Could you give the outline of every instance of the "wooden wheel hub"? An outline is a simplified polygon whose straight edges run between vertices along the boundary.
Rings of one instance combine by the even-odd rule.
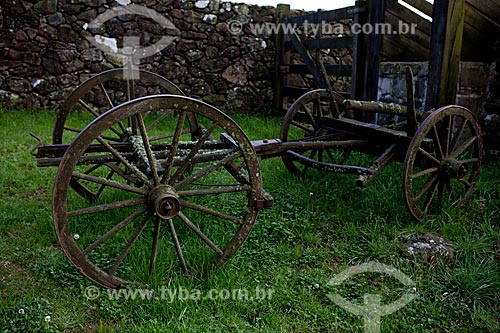
[[[441,165],[441,173],[444,175],[453,179],[460,179],[464,178],[467,174],[469,169],[467,162],[459,161],[444,161]]]
[[[171,186],[165,185],[159,185],[154,188],[149,194],[148,200],[151,206],[159,217],[163,219],[171,219],[178,215],[180,208],[180,203],[177,195],[175,191]]]

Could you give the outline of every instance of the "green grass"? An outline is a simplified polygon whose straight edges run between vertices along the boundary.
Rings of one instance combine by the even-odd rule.
[[[50,143],[55,111],[0,111],[0,162],[1,201],[0,211],[0,332],[363,332],[363,321],[334,304],[327,295],[333,291],[361,305],[365,293],[379,293],[384,304],[397,300],[407,288],[393,278],[373,273],[358,275],[339,287],[329,287],[328,281],[349,266],[375,260],[396,267],[416,282],[416,299],[400,311],[383,318],[381,332],[500,332],[500,161],[487,158],[476,192],[464,208],[448,208],[442,215],[416,223],[405,208],[401,192],[401,165],[394,163],[365,188],[356,188],[352,176],[312,172],[304,179],[288,174],[279,158],[263,160],[261,164],[265,188],[277,201],[272,209],[262,211],[254,229],[240,251],[227,265],[186,278],[178,272],[175,259],[161,263],[165,275],[149,281],[150,288],[158,293],[162,287],[171,290],[198,290],[203,294],[213,289],[273,289],[272,297],[250,301],[197,299],[189,300],[109,300],[103,288],[98,288],[102,296],[95,300],[87,300],[83,291],[94,284],[78,273],[59,248],[51,218],[51,190],[55,173],[55,168],[37,168],[35,160],[29,153],[35,142],[28,134],[31,130]],[[409,257],[401,248],[398,238],[435,232],[455,246],[453,261],[430,257]],[[252,139],[273,138],[278,136],[280,120],[236,115],[234,119]],[[229,199],[219,204],[232,205]],[[45,322],[46,315],[51,317],[50,323]]]

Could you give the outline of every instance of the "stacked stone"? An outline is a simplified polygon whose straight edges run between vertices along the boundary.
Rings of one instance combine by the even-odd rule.
[[[115,54],[104,52],[94,47],[86,38],[97,34],[117,40],[119,48],[124,36],[140,36],[142,46],[151,45],[169,32],[152,20],[142,17],[122,16],[108,20],[100,31],[87,31],[88,24],[98,16],[110,8],[130,3],[129,0],[112,1],[102,0],[45,0],[34,3],[22,0],[5,0],[0,8],[0,107],[21,108],[58,107],[73,88],[89,77],[104,70],[123,66],[123,60]],[[186,94],[221,107],[227,112],[261,113],[271,109],[273,95],[272,78],[274,62],[274,38],[272,34],[252,31],[252,24],[274,22],[275,8],[232,4],[215,0],[178,0],[172,1],[138,0],[134,3],[154,10],[168,18],[182,32],[176,41],[156,55],[143,59],[140,67],[161,74],[180,86]],[[234,27],[243,27],[241,33],[231,29],[231,21]]]

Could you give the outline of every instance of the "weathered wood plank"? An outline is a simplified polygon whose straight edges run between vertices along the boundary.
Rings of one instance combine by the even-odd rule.
[[[350,65],[325,65],[325,68],[328,75],[339,76],[351,76],[352,70],[352,66]],[[293,65],[287,66],[287,73],[290,74],[310,74],[309,70],[306,65],[295,64]]]
[[[409,24],[417,24],[417,30],[429,35],[432,33],[432,25],[429,21],[408,9],[400,4],[399,4],[397,0],[387,0],[387,6],[386,15],[391,14],[401,20]],[[398,23],[397,22],[395,27],[393,23],[393,28],[398,28]]]
[[[433,22],[433,32],[431,44],[431,52],[430,73],[428,89],[426,109],[430,109],[449,104],[454,104],[456,100],[457,87],[459,78],[459,67],[465,21],[465,0],[436,0],[434,5]]]
[[[402,0],[405,2],[419,10],[425,14],[431,17],[432,17],[433,13],[433,5],[425,0]]]
[[[471,7],[474,11],[477,11],[477,15],[479,15],[494,24],[498,27],[500,27],[500,2],[497,0],[466,0],[467,7]]]
[[[429,61],[430,57],[430,49],[415,41],[403,35],[385,35],[384,38],[384,47],[382,53],[384,57],[388,58],[389,61]]]
[[[394,61],[428,61],[430,58],[430,48],[431,36],[426,34],[416,28],[415,34],[408,34],[404,35],[400,34],[385,35],[384,40],[383,55]],[[386,12],[385,21],[393,25],[398,23],[399,18],[393,15],[389,12]]]
[[[460,64],[463,41],[463,36],[465,21],[465,0],[451,0],[449,4],[446,33],[446,39],[444,51],[441,85],[440,90],[443,92],[440,94],[439,103],[441,105],[452,104],[456,103],[456,98],[458,87],[460,71]]]
[[[308,23],[315,24],[321,23],[323,21],[328,22],[344,20],[352,18],[354,12],[357,7],[354,6],[328,11],[317,12],[302,16],[290,18],[287,22],[294,24],[301,24],[307,21]]]
[[[353,44],[353,37],[349,36],[344,37],[324,38],[312,40],[306,40],[302,41],[304,47],[311,50],[330,49],[348,48],[352,48]],[[289,41],[284,48],[288,50],[293,49],[293,46]]]
[[[275,60],[274,77],[274,84],[275,88],[274,93],[274,112],[278,115],[283,115],[283,88],[285,84],[285,79],[281,71],[281,67],[284,63],[288,63],[285,52],[284,45],[285,41],[284,40],[285,37],[282,28],[276,36],[275,42],[276,44]],[[278,4],[276,12],[276,24],[280,24],[289,14],[290,9],[290,5]]]

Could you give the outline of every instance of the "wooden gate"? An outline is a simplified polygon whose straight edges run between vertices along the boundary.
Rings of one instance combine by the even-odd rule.
[[[384,21],[385,0],[367,0],[358,2],[353,6],[330,11],[321,11],[301,16],[290,16],[290,5],[278,5],[277,23],[281,28],[276,38],[275,101],[275,111],[279,114],[283,114],[290,102],[304,93],[314,88],[327,88],[320,63],[322,55],[331,54],[336,50],[348,50],[352,56],[351,64],[339,64],[325,63],[324,69],[330,82],[335,77],[351,77],[350,91],[338,91],[347,97],[360,100],[377,100],[377,87],[382,40],[382,36],[378,34],[353,34],[350,26],[355,23],[359,28],[369,23],[373,26]],[[303,83],[302,87],[290,85],[290,75],[300,75]],[[339,22],[345,22],[349,29],[346,33],[340,33],[333,31]],[[284,28],[294,27],[293,31]],[[328,33],[324,32],[328,26]],[[297,58],[301,59],[298,64]]]

